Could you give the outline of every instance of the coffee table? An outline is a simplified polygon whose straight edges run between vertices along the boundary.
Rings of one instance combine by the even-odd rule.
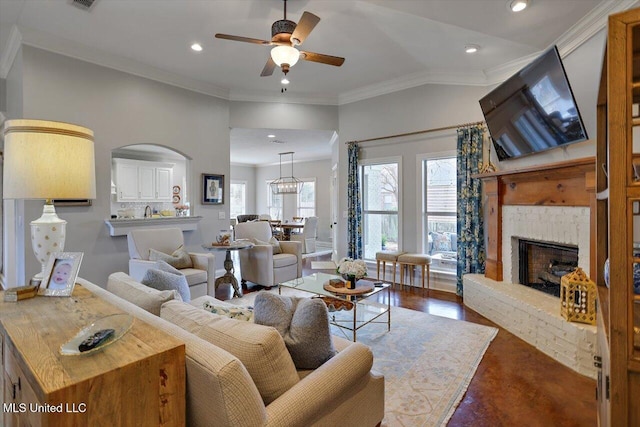
[[[330,312],[330,323],[344,330],[351,331],[354,343],[357,338],[357,330],[371,323],[386,323],[383,321],[375,321],[386,313],[387,330],[390,331],[391,324],[390,301],[390,283],[383,283],[381,287],[376,287],[371,291],[367,293],[355,295],[348,295],[336,293],[325,290],[323,286],[331,279],[339,279],[339,276],[319,272],[308,276],[280,283],[278,288],[280,294],[283,287],[300,290],[322,296],[326,296],[353,303],[353,310],[337,311]],[[386,304],[381,304],[368,298],[386,290],[387,293]],[[360,280],[377,281],[365,278]]]

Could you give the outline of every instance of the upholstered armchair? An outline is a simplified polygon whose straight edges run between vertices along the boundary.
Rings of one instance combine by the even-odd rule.
[[[167,254],[171,254],[184,243],[183,231],[177,228],[164,228],[162,229],[141,229],[133,230],[127,234],[129,256],[129,275],[137,281],[141,281],[148,269],[155,266],[157,262],[149,260],[151,249]],[[186,277],[192,299],[205,295],[215,296],[215,256],[210,253],[188,253],[193,265],[193,267],[179,269]]]
[[[237,240],[242,239],[250,240],[255,244],[252,248],[238,251],[240,261],[242,285],[248,281],[267,287],[272,287],[280,283],[297,278],[302,276],[302,244],[298,242],[277,241],[273,244],[269,244],[272,234],[269,222],[264,221],[246,222],[237,224],[235,230]],[[277,253],[279,248],[282,253]]]
[[[301,233],[297,234],[292,234],[290,238],[292,242],[293,241],[298,241],[302,243],[302,253],[305,254],[315,252],[316,248],[316,243],[317,227],[318,217],[313,216],[306,219]]]

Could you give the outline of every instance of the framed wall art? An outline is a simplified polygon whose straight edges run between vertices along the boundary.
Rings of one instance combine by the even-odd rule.
[[[71,296],[79,270],[83,255],[81,252],[58,252],[51,255],[45,270],[43,280],[40,286],[39,293],[45,296]]]
[[[202,187],[201,191],[202,197],[202,204],[208,204],[219,205],[224,204],[224,175],[210,174],[202,173]]]

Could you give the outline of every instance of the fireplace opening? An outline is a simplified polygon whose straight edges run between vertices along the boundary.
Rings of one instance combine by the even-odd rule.
[[[576,246],[522,239],[518,239],[519,253],[519,278],[520,284],[524,285],[557,297],[560,297],[560,284],[562,276],[571,272],[578,266],[578,247]]]

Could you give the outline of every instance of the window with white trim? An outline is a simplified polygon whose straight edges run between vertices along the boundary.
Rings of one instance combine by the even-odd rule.
[[[399,245],[399,199],[400,195],[399,176],[399,161],[382,161],[378,163],[364,164],[360,166],[363,224],[363,258],[370,260],[375,259],[375,253],[381,250],[397,250]]]
[[[424,185],[422,223],[423,237],[422,235],[424,252],[433,257],[432,268],[448,271],[455,271],[457,261],[457,222],[456,218],[457,212],[457,172],[456,157],[441,157],[422,160]]]
[[[283,210],[283,194],[274,194],[271,188],[270,183],[273,181],[266,181],[267,199],[267,209],[271,219],[277,220],[278,219],[282,220]]]
[[[302,179],[303,183],[301,190],[297,195],[297,216],[305,218],[312,216],[316,216],[316,179]]]
[[[246,181],[237,181],[231,180],[230,185],[230,218],[235,218],[239,215],[246,214]]]

